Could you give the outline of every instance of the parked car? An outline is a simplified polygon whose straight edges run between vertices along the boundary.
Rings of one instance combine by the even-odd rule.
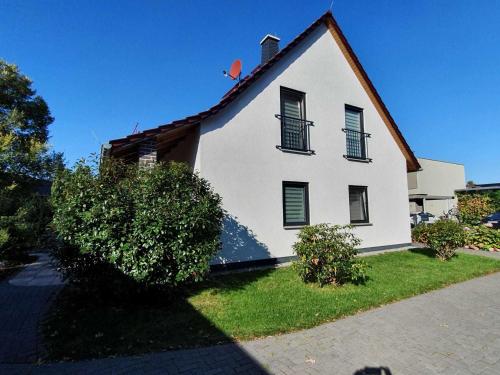
[[[487,226],[498,229],[500,228],[500,212],[496,212],[494,213],[489,215],[485,217],[481,222]]]
[[[435,217],[436,216],[432,214],[427,212],[421,212],[417,214],[410,214],[410,223],[412,227],[418,224],[424,222],[422,223],[430,224],[434,223],[439,219]]]

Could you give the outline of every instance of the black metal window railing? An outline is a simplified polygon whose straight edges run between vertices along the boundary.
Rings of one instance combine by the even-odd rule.
[[[343,156],[348,159],[354,159],[366,161],[372,161],[368,156],[368,144],[367,139],[371,137],[370,133],[366,133],[355,130],[345,128],[341,130],[346,133],[346,154]]]
[[[281,144],[278,148],[285,151],[293,151],[313,153],[310,147],[310,133],[309,128],[315,124],[311,121],[308,121],[304,119],[296,118],[277,114],[274,116],[281,121]]]

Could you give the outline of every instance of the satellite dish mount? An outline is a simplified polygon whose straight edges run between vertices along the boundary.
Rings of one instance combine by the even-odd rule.
[[[228,72],[224,70],[223,73],[225,77],[228,77],[235,81],[237,78],[239,83],[241,80],[241,76],[242,64],[240,60],[236,59],[231,65],[229,72],[228,74]]]

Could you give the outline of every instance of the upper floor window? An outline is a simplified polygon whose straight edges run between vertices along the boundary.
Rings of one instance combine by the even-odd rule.
[[[345,108],[345,128],[343,130],[346,134],[346,153],[345,158],[350,159],[364,161],[371,161],[367,155],[367,140],[370,136],[370,134],[364,132],[363,113],[363,109],[354,106],[346,105]]]
[[[282,87],[280,92],[281,96],[281,105],[280,114],[275,116],[281,120],[281,146],[276,146],[284,151],[293,151],[297,152],[314,153],[310,150],[309,127],[313,123],[306,120],[305,101],[305,94],[302,92]]]

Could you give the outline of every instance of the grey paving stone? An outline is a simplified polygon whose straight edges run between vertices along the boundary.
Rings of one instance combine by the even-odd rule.
[[[62,279],[50,262],[50,257],[45,253],[36,253],[37,261],[28,265],[20,272],[12,278],[0,283],[0,331],[0,342],[5,344],[0,346],[0,363],[20,363],[36,361],[41,342],[38,330],[40,318],[48,308],[52,299],[61,288],[63,284]]]

